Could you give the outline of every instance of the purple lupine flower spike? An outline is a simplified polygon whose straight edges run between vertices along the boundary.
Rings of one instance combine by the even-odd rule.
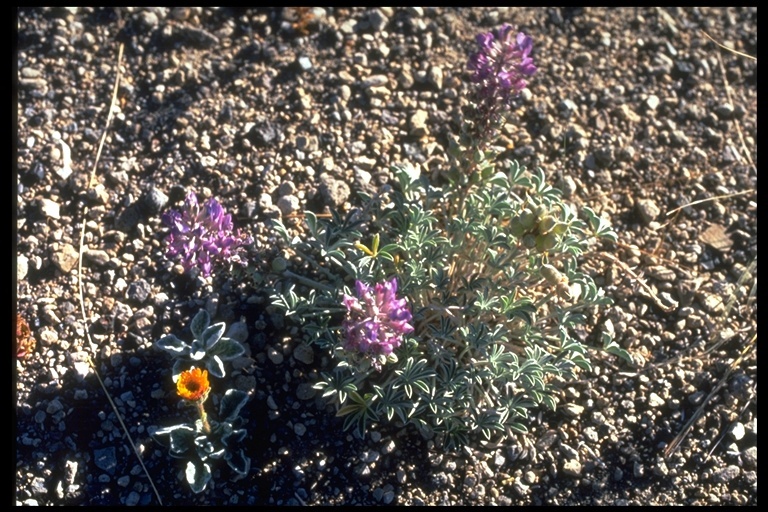
[[[513,36],[513,31],[511,25],[505,24],[499,28],[484,34],[479,34],[476,39],[480,49],[469,58],[468,68],[473,71],[471,81],[481,86],[480,94],[481,98],[506,101],[520,92],[528,84],[523,78],[535,74],[536,68],[530,55],[533,45],[533,39],[521,32]]]
[[[344,334],[344,349],[350,352],[357,353],[370,360],[374,368],[381,371],[382,356],[388,356],[402,343],[404,335],[415,330],[411,324],[412,316],[405,299],[398,299],[396,295],[397,289],[397,280],[393,276],[391,280],[376,284],[373,288],[358,280],[355,284],[356,297],[344,294],[343,302],[347,310],[347,316],[342,325]]]
[[[533,41],[531,37],[521,32],[515,34],[512,26],[506,23],[497,29],[475,36],[479,50],[470,55],[467,66],[471,72],[470,81],[478,86],[475,92],[475,101],[476,109],[474,123],[474,135],[480,141],[488,141],[493,137],[500,125],[504,113],[510,109],[511,100],[527,87],[527,78],[533,75],[537,69],[531,56]]]
[[[210,198],[201,209],[194,192],[188,192],[181,212],[172,210],[163,215],[162,220],[169,229],[167,257],[172,258],[180,257],[182,266],[188,271],[196,266],[204,276],[209,276],[215,264],[222,261],[244,263],[244,247],[252,242],[252,238],[239,232],[233,232],[231,215],[225,213],[221,205],[214,198]]]

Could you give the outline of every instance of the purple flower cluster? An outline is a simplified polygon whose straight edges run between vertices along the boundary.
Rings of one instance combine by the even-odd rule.
[[[181,212],[172,210],[163,215],[162,222],[171,229],[168,238],[167,258],[171,259],[181,255],[181,263],[186,271],[198,266],[203,276],[210,275],[214,262],[225,261],[242,263],[242,253],[245,245],[252,243],[251,237],[233,232],[231,214],[225,214],[223,208],[215,199],[211,198],[200,208],[197,198],[193,192],[188,192]]]
[[[343,302],[348,311],[342,326],[345,334],[345,349],[352,352],[358,352],[364,356],[369,356],[376,370],[381,370],[381,356],[387,356],[402,344],[402,336],[415,330],[410,323],[412,316],[405,300],[396,298],[397,286],[394,276],[391,280],[379,283],[372,287],[356,280],[356,297],[344,295]]]
[[[530,55],[533,45],[532,38],[521,32],[515,35],[512,26],[506,23],[488,33],[479,34],[476,38],[480,50],[470,56],[468,67],[472,72],[471,81],[480,85],[479,96],[483,101],[498,101],[505,104],[527,86],[525,77],[534,75],[536,68]]]

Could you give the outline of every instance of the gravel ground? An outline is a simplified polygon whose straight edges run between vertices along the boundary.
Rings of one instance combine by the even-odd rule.
[[[36,347],[15,365],[16,469],[15,503],[28,505],[147,505],[159,502],[119,423],[124,421],[164,504],[567,505],[757,504],[756,391],[756,59],[756,8],[643,8],[479,8],[175,9],[25,8],[18,10],[17,87],[16,308],[29,323]],[[391,180],[388,165],[407,159],[437,169],[443,161],[447,134],[457,129],[459,110],[467,89],[465,63],[475,35],[507,21],[532,35],[538,72],[504,135],[509,157],[543,168],[574,205],[587,205],[611,217],[620,242],[602,248],[583,262],[614,301],[588,328],[610,328],[638,362],[633,368],[612,357],[595,354],[595,370],[564,389],[562,408],[533,418],[530,434],[499,446],[478,443],[475,449],[446,454],[414,431],[384,423],[361,439],[348,434],[307,383],[329,360],[324,354],[296,349],[298,336],[267,310],[261,288],[220,278],[208,283],[185,279],[163,256],[161,212],[179,205],[186,189],[217,198],[255,238],[267,264],[275,251],[265,220],[335,207],[345,212],[360,203],[359,191],[375,191]],[[246,412],[251,473],[232,483],[227,467],[216,469],[212,486],[195,496],[180,479],[182,466],[149,436],[152,430],[178,417],[168,357],[151,346],[164,332],[180,333],[201,305],[228,323],[245,318],[249,353],[233,373],[238,386],[254,391]],[[90,183],[114,88],[120,43],[124,48],[115,115]],[[83,222],[85,226],[82,268],[83,320],[78,289],[78,253]],[[87,359],[91,357],[120,415],[115,413]],[[720,49],[707,35],[744,55]]]

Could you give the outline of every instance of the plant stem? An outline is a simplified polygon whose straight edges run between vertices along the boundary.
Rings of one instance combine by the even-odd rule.
[[[204,408],[203,400],[198,400],[196,404],[200,417],[202,423],[202,427],[203,431],[206,435],[211,433],[211,429],[210,424],[208,421],[207,414]]]
[[[283,271],[283,276],[293,278],[300,282],[304,284],[315,288],[321,290],[328,292],[332,294],[335,293],[335,288],[318,282],[308,278],[299,275],[292,272],[288,270]]]

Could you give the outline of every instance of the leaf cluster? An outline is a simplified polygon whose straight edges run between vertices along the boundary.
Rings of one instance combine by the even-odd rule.
[[[168,436],[169,452],[171,456],[188,460],[185,472],[187,481],[194,492],[199,494],[206,488],[212,477],[210,461],[222,459],[226,461],[230,468],[240,477],[247,475],[250,469],[250,459],[240,445],[248,433],[245,428],[241,428],[243,421],[239,414],[248,399],[248,394],[240,390],[230,389],[225,394],[220,402],[219,415],[220,421],[210,420],[210,432],[206,433],[203,428],[203,422],[197,419],[193,424],[187,423],[161,428],[154,432],[154,437]]]
[[[225,375],[224,362],[234,359],[242,355],[245,350],[244,346],[238,341],[225,336],[226,324],[222,322],[211,325],[210,315],[202,308],[191,321],[190,329],[194,339],[190,344],[171,334],[164,336],[155,342],[155,346],[171,354],[175,359],[173,370],[173,381],[176,382],[181,372],[189,368],[190,364],[202,364],[214,376],[222,379]]]
[[[272,294],[273,304],[302,325],[309,340],[329,349],[338,365],[323,374],[316,387],[337,406],[338,415],[344,417],[344,426],[364,433],[375,421],[398,421],[438,433],[450,449],[465,445],[478,435],[494,440],[527,431],[526,422],[533,407],[555,408],[559,398],[558,384],[574,379],[579,371],[591,368],[586,346],[579,335],[590,312],[611,302],[579,266],[580,259],[598,239],[615,240],[616,236],[606,221],[587,208],[578,216],[538,168],[531,172],[512,161],[504,173],[497,170],[491,152],[477,152],[474,158],[475,172],[467,177],[449,173],[447,185],[434,186],[414,167],[406,164],[392,167],[399,186],[387,201],[373,201],[366,206],[375,243],[365,247],[358,224],[335,214],[328,222],[307,213],[308,240],[290,239],[284,226],[275,224],[290,252],[315,271],[310,279],[286,270]],[[355,278],[371,283],[394,275],[412,310],[415,329],[381,372],[360,366],[343,350],[339,327],[340,299]],[[610,353],[624,357],[628,354],[608,338],[602,344]]]

